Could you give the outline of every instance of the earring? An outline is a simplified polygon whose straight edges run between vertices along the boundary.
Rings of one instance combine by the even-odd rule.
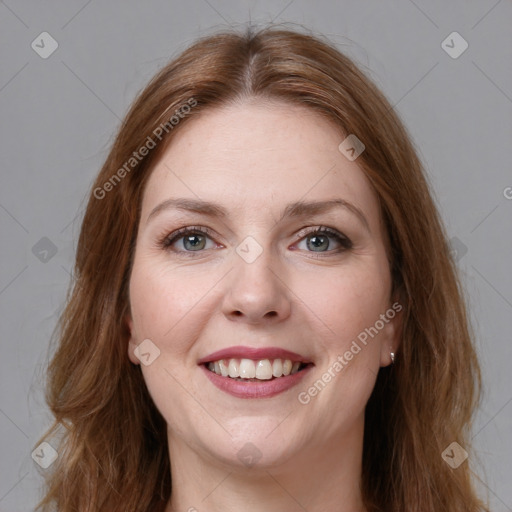
[[[395,362],[395,354],[396,353],[392,352],[390,353],[391,359],[392,364],[396,363]]]

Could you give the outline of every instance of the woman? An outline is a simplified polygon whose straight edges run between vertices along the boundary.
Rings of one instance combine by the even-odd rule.
[[[51,435],[65,428],[40,511],[54,503],[59,511],[295,510],[463,512],[487,510],[473,491],[468,442],[470,421],[479,396],[480,376],[460,289],[442,225],[408,134],[384,97],[348,58],[320,39],[285,30],[267,29],[244,35],[224,33],[198,41],[156,75],[131,107],[91,193],[78,245],[74,289],[60,323],[59,345],[49,369],[48,402],[56,418]]]

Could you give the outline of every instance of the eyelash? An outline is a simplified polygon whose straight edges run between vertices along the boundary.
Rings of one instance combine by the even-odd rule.
[[[305,228],[296,234],[296,243],[310,235],[317,234],[324,235],[328,235],[335,239],[341,245],[338,249],[322,252],[308,251],[316,257],[328,257],[345,251],[352,248],[352,243],[350,239],[336,230],[325,226],[321,226],[313,228]],[[179,255],[187,255],[184,257],[190,257],[199,252],[203,252],[207,249],[196,251],[172,251],[171,245],[188,234],[201,234],[212,238],[216,235],[208,228],[200,226],[189,226],[178,230],[164,237],[159,244],[162,249],[173,252]]]

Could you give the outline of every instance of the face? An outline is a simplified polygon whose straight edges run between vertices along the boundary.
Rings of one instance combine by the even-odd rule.
[[[392,306],[390,273],[377,199],[356,159],[350,162],[337,148],[345,137],[328,121],[307,108],[280,103],[264,103],[255,101],[208,110],[179,129],[149,178],[144,194],[130,283],[129,356],[133,364],[140,364],[148,390],[168,425],[170,451],[185,447],[202,459],[241,467],[247,454],[265,468],[291,462],[301,456],[329,452],[343,440],[362,433],[364,408],[373,388],[379,367],[390,364],[390,352],[396,350],[399,305]]]

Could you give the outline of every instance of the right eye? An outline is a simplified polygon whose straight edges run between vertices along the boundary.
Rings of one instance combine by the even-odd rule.
[[[208,239],[213,236],[213,232],[207,228],[200,226],[190,226],[188,227],[182,228],[168,235],[163,239],[161,244],[164,249],[177,253],[187,253],[202,252],[203,250],[212,248],[206,247]]]

